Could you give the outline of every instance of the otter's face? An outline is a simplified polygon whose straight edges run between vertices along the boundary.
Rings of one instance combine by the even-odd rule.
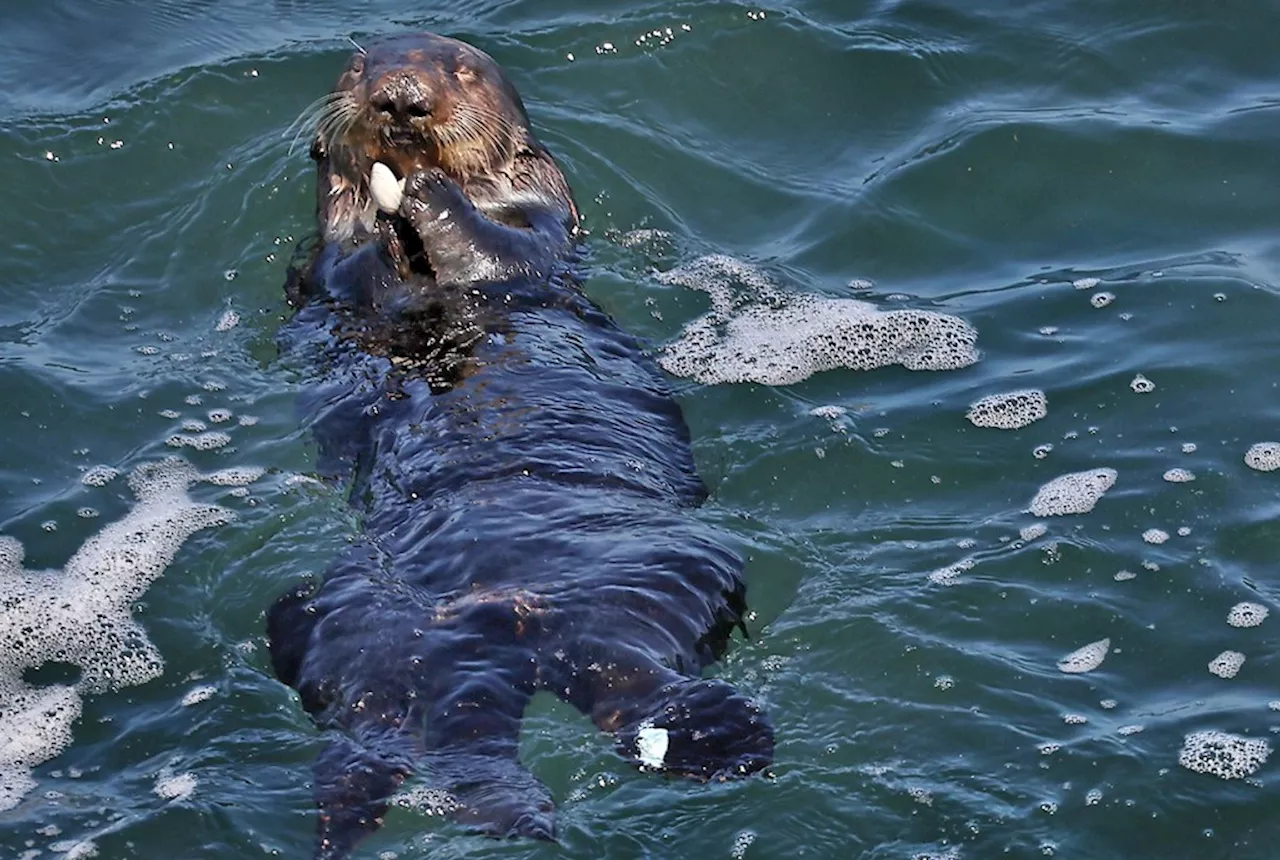
[[[441,168],[465,190],[474,178],[504,175],[515,156],[531,143],[527,116],[517,93],[495,62],[483,52],[465,43],[427,33],[390,38],[354,55],[319,112],[314,153],[329,169],[324,231],[329,238],[345,238],[361,227],[370,232],[378,211],[369,192],[370,172],[377,161],[387,165],[399,180],[418,170]]]

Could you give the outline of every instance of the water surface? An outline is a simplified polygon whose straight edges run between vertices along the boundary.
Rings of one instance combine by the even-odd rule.
[[[293,410],[300,368],[278,362],[272,340],[285,312],[281,286],[292,246],[312,228],[312,167],[283,133],[300,110],[329,86],[355,39],[424,27],[474,41],[506,67],[575,189],[590,232],[590,295],[659,348],[708,308],[707,294],[656,275],[711,253],[741,260],[782,290],[949,313],[976,327],[981,361],[954,372],[831,370],[790,386],[679,384],[713,501],[702,514],[731,528],[748,554],[754,632],[717,671],[767,703],[780,739],[772,778],[706,787],[633,773],[581,716],[538,700],[523,739],[525,758],[560,801],[561,846],[482,840],[415,809],[397,809],[364,856],[501,857],[1273,857],[1280,832],[1280,758],[1229,782],[1178,765],[1185,736],[1208,729],[1268,740],[1280,726],[1279,626],[1280,474],[1249,469],[1243,457],[1253,443],[1280,439],[1274,321],[1280,313],[1280,58],[1275,4],[867,2],[832,0],[774,4],[615,2],[122,3],[65,1],[0,12],[0,236],[0,439],[0,532],[22,542],[28,568],[62,568],[90,536],[127,516],[135,502],[123,475],[172,453],[175,433],[227,432],[229,445],[180,452],[204,472],[235,466],[267,469],[247,490],[200,483],[189,494],[235,512],[236,521],[196,532],[131,611],[165,661],[159,678],[85,697],[68,748],[33,771],[37,786],[0,817],[0,855],[54,857],[89,839],[104,858],[305,856],[312,835],[309,764],[321,742],[291,693],[271,677],[262,612],[288,583],[323,568],[356,528],[338,491],[307,481],[315,453]],[[1115,468],[1116,484],[1090,513],[1038,521],[1027,509],[1039,486],[1066,472]],[[1046,392],[1048,416],[1018,431],[974,427],[964,413],[978,397],[1028,387]],[[1056,663],[1075,648],[1107,637],[1111,651],[1096,671],[1066,675]],[[1230,627],[1227,613],[1242,600],[1273,609],[1258,628]],[[1224,650],[1247,657],[1235,678],[1215,677],[1207,665]],[[53,665],[26,676],[33,685],[73,683],[77,670]],[[81,479],[99,464],[123,473],[99,487]],[[1191,483],[1163,479],[1173,467],[1194,473]]]

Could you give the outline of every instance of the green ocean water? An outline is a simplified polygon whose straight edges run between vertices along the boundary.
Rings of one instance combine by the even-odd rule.
[[[28,569],[56,569],[135,506],[125,475],[177,452],[202,469],[263,468],[247,491],[199,483],[190,496],[235,512],[235,521],[196,533],[130,610],[165,660],[160,677],[85,696],[68,746],[33,769],[35,786],[0,816],[0,857],[204,858],[309,857],[313,823],[309,768],[321,738],[267,660],[263,612],[286,585],[324,568],[357,527],[339,491],[308,480],[315,452],[294,411],[301,368],[277,360],[273,338],[286,312],[281,285],[293,246],[313,228],[313,175],[305,150],[284,133],[299,112],[329,87],[355,40],[426,28],[477,43],[506,68],[574,188],[589,228],[590,296],[659,349],[708,308],[704,292],[663,283],[654,274],[714,253],[746,262],[786,291],[952,313],[977,328],[981,361],[955,372],[830,370],[791,386],[677,384],[713,498],[702,515],[729,527],[748,555],[752,632],[715,670],[764,702],[778,730],[777,761],[768,778],[705,786],[635,773],[580,715],[538,699],[526,720],[523,756],[560,805],[560,845],[482,839],[417,808],[396,808],[361,857],[1259,858],[1280,857],[1280,753],[1245,779],[1222,780],[1178,763],[1187,735],[1214,730],[1269,743],[1280,728],[1279,616],[1245,629],[1226,620],[1242,600],[1280,609],[1280,476],[1247,466],[1250,445],[1280,439],[1280,374],[1273,330],[1280,306],[1280,7],[1273,3],[792,2],[760,6],[710,2],[126,2],[66,0],[0,9],[0,533],[21,542]],[[1027,511],[1038,488],[1063,473],[1115,468],[1116,484],[1090,513],[1038,520]],[[1018,431],[974,427],[964,413],[980,397],[1030,387],[1046,393],[1048,416]],[[0,675],[14,673],[13,636],[59,639],[65,630],[25,630],[12,576],[0,575]],[[1056,663],[1076,648],[1105,638],[1111,649],[1096,671],[1067,675]],[[55,664],[26,671],[31,686],[73,683],[77,669]],[[223,431],[228,443],[205,450],[174,447],[174,435]],[[1208,664],[1226,650],[1246,657],[1234,678],[1215,677]],[[83,481],[95,465],[121,473],[100,487]],[[0,737],[0,769],[15,755],[18,736]]]

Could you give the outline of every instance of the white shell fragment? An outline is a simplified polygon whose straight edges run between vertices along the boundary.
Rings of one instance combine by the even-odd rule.
[[[1098,668],[1103,662],[1110,648],[1110,638],[1105,638],[1086,645],[1074,651],[1058,661],[1057,666],[1060,671],[1070,674],[1078,674],[1090,672]]]
[[[381,162],[375,162],[371,168],[369,182],[370,191],[374,201],[380,210],[390,213],[398,212],[404,193],[405,179],[397,179],[389,167]]]
[[[644,724],[640,728],[637,734],[638,757],[642,765],[659,770],[663,766],[669,743],[669,735],[666,729]]]

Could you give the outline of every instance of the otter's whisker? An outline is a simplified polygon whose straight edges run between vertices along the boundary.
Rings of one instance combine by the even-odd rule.
[[[346,92],[335,92],[317,99],[303,111],[286,132],[295,131],[289,150],[289,154],[293,153],[299,139],[310,128],[314,128],[318,135],[320,130],[332,116],[354,107],[350,94]]]
[[[318,97],[302,109],[298,115],[282,133],[282,137],[289,136],[299,124],[303,124],[334,102],[343,98],[346,94],[339,92],[331,92]]]

